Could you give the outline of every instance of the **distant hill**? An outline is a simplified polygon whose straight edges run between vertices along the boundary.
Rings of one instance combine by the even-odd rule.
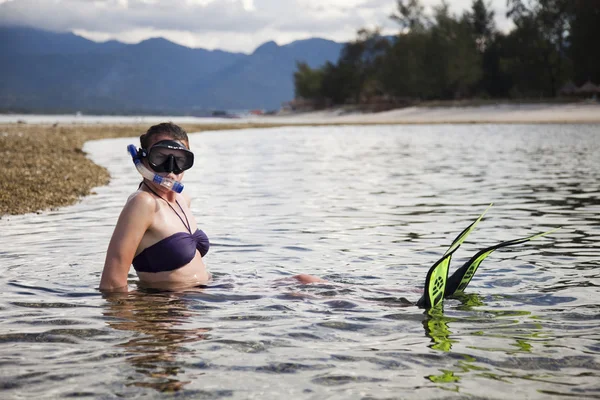
[[[28,28],[20,27],[0,27],[0,50],[3,54],[7,53],[11,54],[14,53],[34,55],[55,54],[82,54],[92,52],[111,51],[128,45],[116,41],[112,41],[101,43],[95,43],[73,34],[56,33]]]
[[[328,61],[337,62],[343,44],[323,39],[302,40],[283,46],[268,42],[259,47],[250,55],[217,50],[193,49],[178,45],[163,39],[150,39],[134,45],[130,45],[114,41],[97,43],[69,33],[55,33],[28,28],[0,27],[0,52],[2,59],[0,66],[0,110],[19,112],[44,112],[125,113],[202,114],[211,109],[278,109],[283,102],[293,98],[293,75],[297,61],[304,61],[315,68]]]

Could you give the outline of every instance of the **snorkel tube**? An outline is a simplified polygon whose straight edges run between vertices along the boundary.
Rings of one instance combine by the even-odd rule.
[[[131,144],[126,147],[128,151],[131,156],[136,168],[141,175],[145,178],[165,188],[173,191],[177,193],[181,193],[184,189],[184,185],[179,182],[159,175],[152,172],[144,166],[141,159],[138,155],[135,145]]]

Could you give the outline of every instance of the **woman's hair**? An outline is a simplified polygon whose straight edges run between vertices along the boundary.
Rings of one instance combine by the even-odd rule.
[[[162,135],[168,136],[174,140],[183,141],[189,149],[189,141],[187,133],[179,126],[171,122],[161,123],[150,127],[145,134],[140,135],[140,143],[142,148],[147,149],[150,143],[153,136]]]

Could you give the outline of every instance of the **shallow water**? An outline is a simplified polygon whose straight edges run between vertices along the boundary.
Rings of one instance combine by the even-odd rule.
[[[0,386],[3,398],[115,398],[160,398],[164,391],[191,398],[332,398],[449,398],[471,396],[502,398],[600,397],[600,162],[600,125],[481,126],[449,125],[267,129],[196,134],[190,139],[198,163],[184,177],[198,224],[211,238],[212,248],[205,260],[216,278],[210,288],[182,293],[136,292],[123,297],[102,297],[97,289],[107,244],[120,209],[140,180],[124,148],[135,139],[88,142],[85,149],[94,161],[109,168],[113,180],[77,205],[42,213],[0,219],[1,310],[0,331]],[[441,256],[453,238],[492,202],[494,206],[454,257],[451,272],[481,247],[561,226],[562,230],[546,238],[515,248],[496,251],[481,266],[465,296],[445,301],[444,312],[427,314],[411,304],[418,299],[427,269]],[[280,280],[300,272],[326,277],[331,283],[303,286]],[[131,274],[130,286],[136,290],[136,276]]]

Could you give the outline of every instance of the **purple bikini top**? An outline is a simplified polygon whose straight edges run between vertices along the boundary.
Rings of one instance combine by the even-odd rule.
[[[178,232],[146,248],[133,259],[133,266],[137,272],[147,272],[154,273],[175,270],[184,266],[191,262],[198,250],[203,258],[208,253],[210,245],[207,235],[201,230],[197,229],[193,234],[186,232]]]

